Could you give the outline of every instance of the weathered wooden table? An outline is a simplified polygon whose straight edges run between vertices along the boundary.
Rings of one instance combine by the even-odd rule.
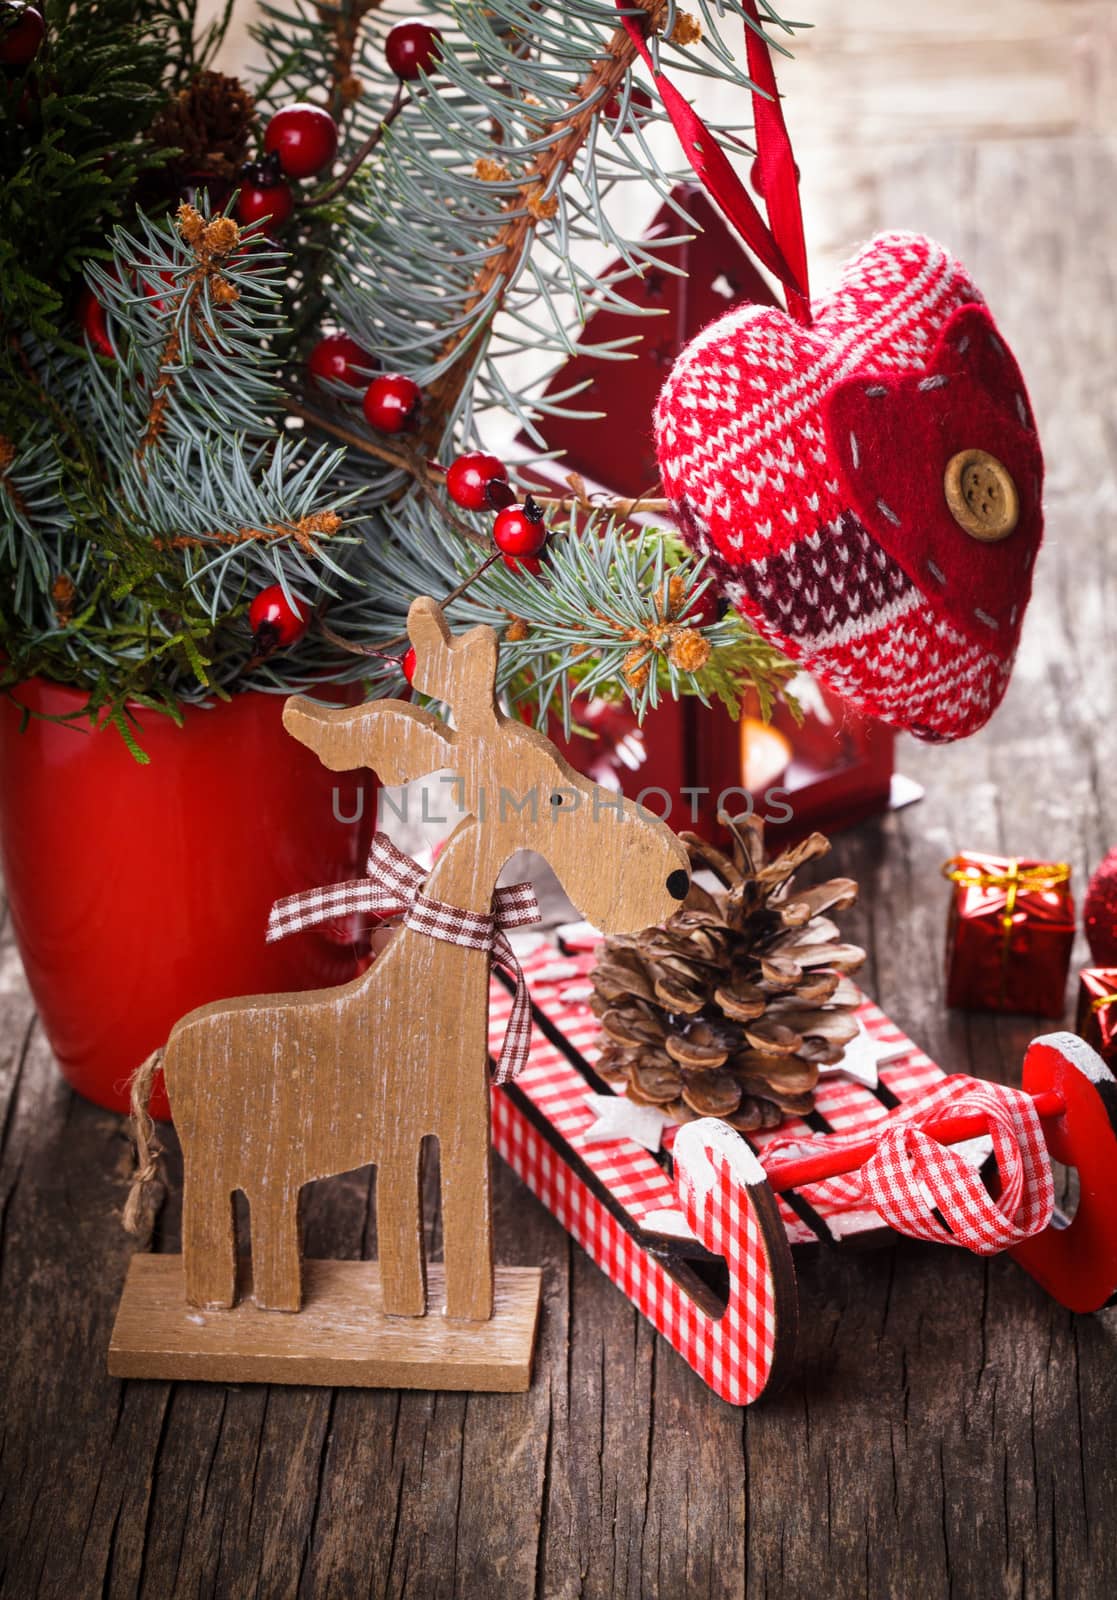
[[[1055,1306],[1010,1262],[908,1244],[875,1253],[801,1256],[802,1334],[796,1376],[781,1397],[741,1413],[714,1399],[502,1166],[497,1175],[497,1241],[502,1260],[544,1265],[547,1297],[533,1390],[513,1397],[231,1388],[110,1381],[104,1353],[130,1246],[117,1221],[130,1154],[122,1121],[75,1098],[55,1074],[9,936],[4,944],[0,1012],[3,1119],[0,1291],[3,1306],[2,1593],[6,1596],[420,1596],[870,1596],[1096,1596],[1117,1594],[1117,1310],[1080,1320]],[[872,952],[864,981],[871,994],[945,1067],[1013,1081],[1035,1025],[1028,1019],[946,1013],[942,1001],[943,859],[962,845],[1071,860],[1078,885],[1117,833],[1117,639],[1116,442],[1112,398],[1117,356],[1113,295],[1113,148],[1097,138],[958,146],[896,162],[860,197],[870,226],[919,226],[951,241],[984,286],[1029,378],[1048,450],[1050,530],[1017,673],[1005,707],[982,736],[946,750],[903,746],[902,766],[929,787],[922,805],[840,837],[833,866],[864,885],[851,930]],[[359,1255],[375,1250],[370,1177],[366,1172],[318,1186],[309,1212],[309,1253]],[[173,1159],[155,1247],[178,1247],[180,1168]]]

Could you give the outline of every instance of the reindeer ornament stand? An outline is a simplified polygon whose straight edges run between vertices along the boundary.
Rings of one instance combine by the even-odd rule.
[[[515,851],[529,848],[546,858],[582,914],[605,932],[633,931],[669,916],[690,887],[686,852],[666,826],[628,802],[606,805],[542,735],[502,715],[494,700],[497,636],[484,626],[453,639],[435,601],[420,597],[411,606],[407,627],[416,653],[415,685],[450,708],[455,725],[407,703],[383,700],[336,712],[296,697],[285,706],[285,726],[333,771],[369,767],[390,785],[448,768],[460,777],[464,815],[427,880],[380,835],[372,861],[396,880],[324,889],[276,907],[274,933],[363,904],[403,912],[403,925],[364,975],[337,989],[229,1000],[201,1007],[175,1025],[162,1063],[184,1157],[183,1256],[138,1255],[132,1261],[109,1349],[113,1376],[513,1391],[528,1387],[541,1284],[539,1269],[492,1268],[488,1014],[491,960],[518,970],[501,928],[533,918],[534,898],[526,885],[494,891],[499,871]],[[379,1261],[301,1261],[298,1215],[300,1192],[311,1181],[375,1162]],[[440,1143],[445,1266],[424,1271],[419,1150],[427,1134]],[[237,1259],[232,1197],[239,1188],[249,1199],[252,1269]],[[511,1075],[504,1057],[526,1052],[529,1013],[525,989],[503,1049],[497,1079]]]

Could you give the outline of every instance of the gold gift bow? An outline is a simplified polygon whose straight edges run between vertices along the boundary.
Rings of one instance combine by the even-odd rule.
[[[954,857],[945,862],[941,869],[943,876],[955,884],[968,884],[980,887],[1004,887],[1006,891],[1006,903],[1001,922],[1007,935],[1011,931],[1014,913],[1019,892],[1047,891],[1069,881],[1072,871],[1070,864],[1063,862],[1045,863],[1023,870],[1017,858],[1010,858],[1009,867],[990,871],[970,866],[958,866],[961,857]]]
[[[1117,991],[1116,993],[1097,997],[1092,1000],[1090,1008],[1092,1012],[1099,1012],[1111,1005],[1117,1004]]]

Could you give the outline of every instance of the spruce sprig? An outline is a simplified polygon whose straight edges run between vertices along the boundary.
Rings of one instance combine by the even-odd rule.
[[[0,688],[34,672],[88,689],[92,714],[107,710],[125,737],[129,702],[166,709],[251,687],[282,693],[322,678],[366,678],[373,693],[398,690],[401,622],[415,593],[452,594],[451,623],[492,622],[504,632],[507,688],[528,698],[537,719],[570,718],[576,693],[626,694],[641,716],[664,694],[695,693],[733,703],[750,683],[764,699],[781,690],[791,667],[736,618],[697,626],[686,622],[707,576],[669,537],[602,514],[553,513],[554,533],[540,578],[489,561],[491,520],[454,509],[430,463],[487,441],[494,413],[510,413],[529,452],[545,453],[546,416],[587,411],[583,395],[546,392],[555,369],[575,350],[621,361],[631,340],[593,342],[593,310],[624,310],[626,280],[673,268],[662,253],[679,239],[630,236],[615,220],[618,188],[636,182],[667,203],[680,173],[662,162],[656,105],[636,104],[638,70],[612,1],[448,0],[437,76],[401,89],[384,60],[384,37],[396,18],[373,0],[269,0],[257,34],[269,64],[257,90],[262,116],[297,97],[327,103],[340,125],[339,173],[366,146],[369,158],[341,192],[308,184],[280,252],[204,200],[177,222],[166,213],[175,157],[151,136],[159,112],[198,81],[230,12],[199,40],[193,0],[45,0],[48,37],[33,67],[6,86],[26,113],[5,119],[0,148],[0,626],[6,638]],[[428,398],[418,439],[377,437],[365,426],[353,394],[307,383],[305,356],[327,327],[342,326],[386,368],[413,376]],[[748,84],[737,60],[744,13],[738,0],[700,1],[703,39],[677,30],[675,0],[646,0],[651,46],[673,74]],[[314,623],[294,649],[260,660],[245,619],[250,598],[276,582]],[[72,312],[83,282],[106,308],[112,360],[86,346]],[[529,385],[510,377],[509,360],[531,352],[537,369]],[[586,252],[604,247],[621,265],[605,279]],[[766,26],[786,28],[765,4]]]

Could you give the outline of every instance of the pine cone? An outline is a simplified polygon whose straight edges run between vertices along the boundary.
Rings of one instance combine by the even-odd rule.
[[[152,125],[150,136],[157,145],[178,150],[174,165],[179,175],[204,173],[222,179],[233,179],[246,158],[256,116],[254,97],[237,79],[209,70],[203,70],[163,108]]]
[[[664,925],[605,940],[593,977],[592,1008],[601,1020],[603,1048],[595,1070],[638,1102],[657,1105],[681,1122],[712,1115],[745,1132],[776,1126],[785,1115],[809,1113],[820,1065],[839,1060],[845,1045],[857,1034],[857,992],[846,976],[864,963],[865,951],[843,942],[827,912],[843,910],[856,900],[856,882],[839,878],[796,893],[792,880],[800,867],[830,850],[828,839],[817,832],[769,862],[764,851],[763,825],[754,818],[720,816],[734,838],[731,857],[689,832],[682,834],[694,870],[710,868],[724,887],[713,895],[694,882],[681,909]]]

